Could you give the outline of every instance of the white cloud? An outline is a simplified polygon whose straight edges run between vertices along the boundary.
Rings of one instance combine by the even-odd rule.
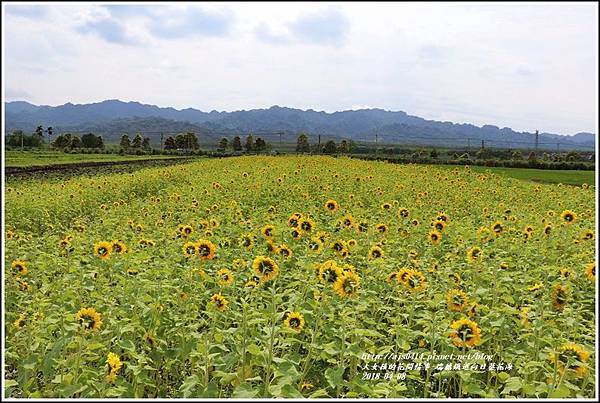
[[[361,105],[404,111],[430,119],[508,126],[516,129],[568,133],[596,130],[596,113],[598,8],[596,4],[518,4],[408,3],[272,4],[254,3],[103,6],[81,3],[72,5],[46,5],[43,12],[34,8],[7,11],[4,22],[6,86],[13,91],[31,94],[31,100],[44,104],[81,103],[118,98],[181,108],[194,107],[206,110],[235,110],[278,105],[330,111],[354,108]]]

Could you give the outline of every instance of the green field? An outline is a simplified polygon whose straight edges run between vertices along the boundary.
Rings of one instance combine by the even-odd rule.
[[[61,164],[72,164],[94,162],[136,161],[137,160],[160,159],[167,159],[178,158],[177,156],[163,155],[139,155],[97,154],[69,154],[58,151],[52,151],[48,150],[40,151],[23,151],[7,150],[5,153],[5,167],[12,167],[47,166]]]
[[[584,184],[593,185],[595,182],[595,171],[563,170],[549,170],[522,168],[489,167],[475,166],[471,166],[471,169],[476,172],[488,172],[513,178],[543,183],[560,183],[572,185],[579,185]],[[452,168],[458,167],[455,165],[442,165],[445,167]]]

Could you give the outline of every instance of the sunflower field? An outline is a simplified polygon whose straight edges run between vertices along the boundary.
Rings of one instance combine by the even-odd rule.
[[[5,393],[7,397],[239,397],[338,398],[555,397],[595,397],[595,187],[589,186],[543,185],[489,174],[475,173],[465,166],[452,169],[316,156],[250,156],[203,160],[175,166],[143,169],[134,172],[8,181],[5,187],[4,275],[5,319]]]

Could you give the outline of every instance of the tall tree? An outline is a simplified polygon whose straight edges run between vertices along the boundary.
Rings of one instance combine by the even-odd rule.
[[[140,133],[138,133],[133,140],[131,144],[131,147],[134,148],[141,148],[142,146],[143,138]]]
[[[304,133],[302,133],[298,136],[297,140],[297,144],[296,151],[302,153],[309,152],[310,150],[310,145],[308,140],[308,136]]]
[[[232,147],[234,151],[241,151],[242,149],[241,139],[239,136],[235,136],[232,142]]]
[[[217,150],[222,152],[226,150],[228,146],[229,143],[227,138],[223,137],[219,142],[217,146]]]
[[[342,140],[340,143],[339,148],[339,152],[343,154],[349,152],[349,145],[347,141],[348,140]]]
[[[326,154],[335,154],[337,151],[337,147],[334,141],[330,140],[328,141],[327,141],[323,148],[323,153]]]
[[[262,151],[266,150],[267,146],[265,141],[262,138],[258,137],[255,142],[255,150],[258,151]]]
[[[123,134],[120,141],[120,147],[125,150],[126,150],[131,147],[131,142],[129,137],[127,134]]]
[[[176,142],[174,138],[171,136],[169,136],[165,141],[164,145],[164,149],[167,150],[173,150],[177,148]]]
[[[80,138],[77,136],[73,136],[71,140],[70,148],[72,149],[76,148],[80,148],[82,147],[82,143]]]
[[[245,146],[246,151],[249,152],[253,151],[254,149],[254,139],[252,135],[250,133],[246,139]]]

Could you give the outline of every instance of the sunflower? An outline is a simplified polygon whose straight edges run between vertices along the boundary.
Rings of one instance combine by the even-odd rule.
[[[535,284],[529,287],[528,286],[528,291],[533,292],[535,292],[543,288],[543,283],[541,282],[536,282]]]
[[[433,230],[428,233],[428,238],[430,242],[434,245],[438,245],[441,242],[442,238],[442,234],[439,232],[435,230]]]
[[[411,269],[405,278],[404,285],[409,291],[416,293],[424,290],[427,286],[427,281],[425,276],[421,272],[417,270]]]
[[[389,273],[386,277],[385,281],[387,282],[385,283],[391,284],[391,282],[395,280],[397,281],[398,272],[392,271],[394,272]]]
[[[575,274],[573,271],[567,268],[560,268],[559,271],[560,276],[564,279],[567,279],[574,278]]]
[[[196,253],[203,259],[207,260],[211,260],[215,257],[216,251],[216,247],[211,241],[207,240],[199,240],[196,244],[197,251]]]
[[[442,221],[446,224],[448,224],[450,223],[450,219],[448,215],[447,214],[443,212],[439,212],[435,220]]]
[[[578,377],[584,377],[588,370],[584,363],[589,359],[590,353],[585,350],[580,346],[572,342],[569,342],[562,345],[560,349],[557,353],[550,353],[549,358],[552,363],[556,365],[561,374],[566,370],[565,365],[569,363],[569,368],[573,369]],[[579,363],[573,363],[572,360],[578,361]],[[580,362],[583,365],[579,365]]]
[[[273,225],[268,224],[264,226],[263,226],[261,230],[261,234],[266,238],[271,238],[274,236],[275,228]]]
[[[26,325],[26,321],[27,315],[26,313],[21,313],[23,314],[20,314],[19,318],[13,322],[14,327],[18,328],[16,329],[20,329],[22,328]]]
[[[309,240],[307,244],[309,249],[310,250],[315,253],[319,253],[322,251],[323,245],[319,238],[314,237]]]
[[[469,304],[469,299],[465,292],[459,289],[452,289],[447,293],[446,297],[448,309],[452,311],[461,311]]]
[[[319,280],[323,283],[335,283],[340,276],[343,276],[343,270],[338,266],[336,262],[332,260],[329,260],[317,266],[317,273]]]
[[[579,239],[583,241],[594,240],[595,238],[595,234],[593,230],[586,230],[582,232],[579,238]]]
[[[299,333],[303,328],[305,323],[305,322],[304,318],[302,314],[298,312],[291,312],[286,315],[284,322],[285,325],[291,329]]]
[[[501,262],[499,266],[501,268],[499,269],[505,270],[509,268],[509,267],[508,263],[504,262]]]
[[[281,244],[277,249],[277,253],[283,257],[287,258],[291,258],[293,254],[293,253],[290,247],[285,244]]]
[[[355,273],[347,272],[343,275],[338,277],[333,285],[333,289],[341,298],[351,297],[355,296],[360,288],[360,280],[359,276]]]
[[[293,213],[288,219],[288,225],[291,227],[297,227],[302,217],[302,214],[300,213]]]
[[[389,228],[388,225],[387,225],[383,223],[378,223],[375,228],[378,233],[383,233],[387,232]]]
[[[25,281],[18,277],[16,277],[16,280],[19,284],[19,289],[22,291],[29,291],[31,287],[29,283]]]
[[[245,288],[252,289],[256,288],[258,286],[258,282],[253,280],[248,280],[244,285]]]
[[[405,208],[400,208],[398,211],[398,215],[403,218],[408,218],[409,214],[409,210]]]
[[[217,283],[221,286],[224,286],[232,284],[234,280],[234,276],[232,274],[231,270],[230,270],[226,268],[221,268],[223,269],[218,270],[216,274],[218,279]]]
[[[412,225],[416,227],[417,225],[418,227],[420,223],[418,219],[413,219],[411,222]]]
[[[345,241],[341,240],[337,240],[337,241],[331,243],[330,247],[338,256],[343,257],[347,256],[348,252],[348,248]]]
[[[182,250],[185,257],[190,257],[195,256],[198,252],[198,248],[196,243],[192,242],[187,242],[183,245]]]
[[[491,225],[491,229],[494,234],[494,235],[498,236],[502,233],[504,229],[503,225],[501,221],[496,221]]]
[[[588,279],[593,282],[595,281],[595,262],[594,262],[587,264],[585,267],[585,274]]]
[[[330,199],[326,201],[324,205],[325,210],[331,212],[335,212],[339,209],[339,205],[338,204],[335,200],[331,199]]]
[[[126,245],[123,241],[119,240],[113,240],[112,243],[112,251],[117,254],[122,254],[127,253],[128,249]]]
[[[482,254],[482,250],[479,247],[475,246],[467,251],[467,258],[468,262],[472,263],[476,261],[480,258]]]
[[[431,225],[433,226],[436,231],[441,232],[445,229],[446,225],[447,225],[445,221],[439,220],[434,220]]]
[[[340,223],[346,228],[351,228],[354,226],[355,222],[353,216],[349,214],[347,214],[340,219]]]
[[[314,386],[314,385],[308,382],[304,381],[299,384],[299,388],[300,392],[303,392],[311,390]]]
[[[561,311],[564,307],[567,301],[568,294],[568,290],[560,284],[556,283],[553,287],[550,295],[553,305],[556,310]]]
[[[115,354],[111,352],[108,355],[106,362],[108,365],[108,373],[107,378],[109,382],[114,382],[119,371],[123,364],[122,363],[118,355]]]
[[[406,287],[408,287],[407,282],[408,277],[412,269],[408,268],[401,268],[397,273],[396,278],[397,282],[402,285]]]
[[[296,228],[295,228],[291,230],[291,235],[293,239],[297,240],[301,238],[303,234],[302,231]]]
[[[548,224],[544,227],[543,232],[544,236],[548,236],[550,235],[552,230],[552,226],[549,224]]]
[[[192,226],[190,225],[184,224],[180,224],[178,228],[179,232],[181,236],[186,238],[190,236],[194,231]]]
[[[572,211],[568,210],[564,210],[560,215],[560,218],[567,224],[572,224],[575,220],[576,222],[577,217],[576,213]]]
[[[238,258],[236,259],[234,259],[232,263],[232,266],[234,270],[240,270],[246,267],[247,263],[244,259]]]
[[[383,258],[384,254],[383,250],[380,246],[376,245],[370,248],[368,252],[368,259],[370,260],[374,260],[378,259]]]
[[[240,245],[247,249],[248,250],[252,249],[253,246],[255,241],[255,236],[252,234],[245,234],[241,236],[240,241]]]
[[[102,325],[101,314],[93,308],[82,308],[76,313],[75,318],[79,321],[80,325],[84,327],[84,329],[96,331],[100,329],[101,325]]]
[[[523,232],[532,234],[534,232],[534,228],[530,225],[526,225],[523,230]]]
[[[102,241],[96,244],[95,243],[94,249],[95,253],[100,259],[105,260],[109,258],[113,250],[112,243]]]
[[[11,266],[17,274],[24,275],[28,273],[28,269],[26,265],[26,262],[20,260],[16,260],[12,262]]]
[[[453,344],[458,347],[465,347],[463,346],[471,347],[475,346],[480,343],[481,339],[481,332],[476,322],[468,319],[461,319],[453,322],[450,326],[453,330],[451,331],[449,335],[452,339]]]
[[[227,307],[228,301],[219,293],[211,295],[211,301],[219,311],[223,312]]]
[[[369,226],[367,222],[365,221],[360,221],[357,226],[357,230],[362,233],[364,233],[368,232],[369,228]]]
[[[273,279],[278,275],[279,271],[279,267],[275,261],[268,257],[262,256],[258,256],[253,260],[252,267],[255,273],[260,276],[260,281],[265,282],[269,281]]]
[[[300,219],[298,225],[301,230],[306,233],[310,232],[315,226],[315,224],[313,220],[307,217]]]

